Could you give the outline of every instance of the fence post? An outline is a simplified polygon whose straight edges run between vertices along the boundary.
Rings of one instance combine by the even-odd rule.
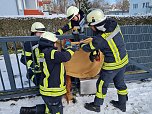
[[[11,63],[10,58],[8,51],[7,46],[5,42],[1,43],[2,47],[2,51],[3,53],[6,66],[7,72],[8,72],[8,76],[11,88],[11,90],[16,90],[16,86],[14,78],[14,76]]]

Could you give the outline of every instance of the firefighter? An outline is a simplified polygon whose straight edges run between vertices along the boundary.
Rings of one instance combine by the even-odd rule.
[[[49,110],[51,114],[56,114],[58,113],[63,114],[63,108],[61,99],[62,97],[66,92],[65,78],[66,74],[65,69],[63,63],[69,61],[76,50],[75,48],[70,45],[72,44],[66,43],[65,44],[65,51],[58,51],[56,47],[56,43],[55,42],[59,39],[57,39],[55,34],[48,32],[46,32],[42,34],[40,41],[39,48],[42,54],[44,60],[42,63],[43,72],[42,73],[42,78],[40,84],[40,93]]]
[[[38,48],[38,41],[31,41],[33,42],[28,41],[26,43],[25,41],[23,48],[24,46],[24,51],[22,51],[21,60],[21,61],[25,66],[26,64],[28,69],[27,71],[27,75],[26,75],[28,79],[31,79],[34,83],[34,84],[38,86],[39,84],[39,78],[41,73],[38,60],[37,57],[39,52],[37,51],[39,51]],[[38,22],[36,22],[32,24],[31,29],[31,36],[41,36],[41,34],[45,32],[45,27],[42,23]]]
[[[126,101],[128,100],[127,93],[128,95],[127,88],[127,87],[124,81],[124,74],[126,67],[128,63],[128,55],[125,48],[124,39],[119,26],[117,22],[113,19],[112,18],[108,18],[104,15],[103,11],[99,9],[95,9],[90,12],[87,16],[87,22],[88,24],[95,33],[96,31],[96,35],[93,39],[89,44],[86,44],[80,43],[80,47],[85,51],[88,52],[92,52],[95,50],[100,50],[104,55],[104,62],[100,72],[100,75],[97,81],[96,86],[97,91],[94,100],[94,102],[88,103],[86,103],[84,107],[88,110],[98,112],[100,112],[100,106],[103,105],[104,99],[106,96],[107,90],[109,83],[113,81],[115,86],[117,90],[118,97],[118,101],[113,100],[110,102],[114,107],[118,108],[123,112],[127,111],[126,110]]]
[[[56,35],[62,35],[66,32],[72,29],[73,31],[72,33],[75,35],[77,35],[82,32],[83,32],[83,28],[85,23],[85,17],[84,19],[85,15],[84,12],[79,9],[78,8],[74,6],[70,6],[67,10],[66,15],[67,13],[67,18],[69,21],[63,28],[59,29],[56,33]],[[77,37],[75,37],[74,41],[78,41],[81,40]]]
[[[62,50],[61,52],[57,50],[56,46],[56,42],[58,39],[55,34],[54,34],[50,32],[46,32],[42,34],[39,42],[39,46],[38,48],[40,53],[39,54],[39,59],[41,71],[42,71],[41,76],[39,88],[39,91],[42,96],[42,98],[44,101],[46,105],[46,106],[43,104],[37,105],[33,107],[22,107],[20,111],[20,114],[49,114],[47,113],[56,114],[63,114],[62,97],[66,92],[65,78],[66,74],[65,69],[63,63],[69,61],[76,50],[74,46],[73,48],[70,43],[65,43],[65,50]]]
[[[69,22],[60,29],[58,29],[58,31],[54,34],[58,35],[62,35],[67,32],[67,31],[72,30],[72,33],[74,37],[74,39],[69,39],[72,41],[77,42],[75,41],[80,41],[79,34],[79,33],[83,33],[84,32],[85,16],[84,12],[76,7],[74,6],[70,6],[67,10],[66,12],[67,18]],[[70,99],[71,100],[73,100],[71,101],[76,102],[76,100],[72,94],[70,93],[72,84],[71,83],[71,78],[68,74],[66,77],[67,77],[67,85],[66,83],[67,87],[67,90],[66,99],[69,104]],[[74,78],[75,83],[78,79]]]

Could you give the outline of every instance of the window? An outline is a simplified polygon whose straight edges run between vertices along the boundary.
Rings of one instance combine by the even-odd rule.
[[[138,8],[138,4],[133,4],[133,9],[137,9]]]
[[[145,3],[143,3],[143,9],[145,7]]]
[[[146,2],[146,8],[150,7],[149,6],[149,2]]]

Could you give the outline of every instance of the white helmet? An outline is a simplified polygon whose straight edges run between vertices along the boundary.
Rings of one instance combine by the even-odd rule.
[[[67,18],[70,20],[76,15],[79,13],[79,9],[78,8],[74,6],[70,6],[67,10]]]
[[[55,34],[54,34],[50,32],[45,32],[41,35],[41,39],[42,38],[49,40],[53,42],[56,42],[58,39]]]
[[[99,23],[104,21],[106,18],[106,17],[103,12],[103,11],[99,9],[94,9],[96,10],[92,10],[87,16],[87,21],[89,25],[95,25]]]
[[[31,28],[31,32],[45,32],[45,26],[41,23],[40,22],[36,22],[32,24]]]

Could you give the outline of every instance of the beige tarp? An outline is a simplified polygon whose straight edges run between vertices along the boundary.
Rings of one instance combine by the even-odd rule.
[[[79,49],[79,50],[75,52],[70,61],[69,61],[65,63],[64,63],[67,75],[74,77],[81,78],[87,78],[94,77],[100,72],[102,64],[103,64],[103,59],[104,57],[101,51],[100,54],[100,61],[96,61],[92,62],[89,60],[89,57],[90,53],[85,52],[81,49]],[[83,42],[86,43],[87,43],[91,41],[93,39],[88,39]],[[72,44],[77,44],[77,42],[72,42]]]

